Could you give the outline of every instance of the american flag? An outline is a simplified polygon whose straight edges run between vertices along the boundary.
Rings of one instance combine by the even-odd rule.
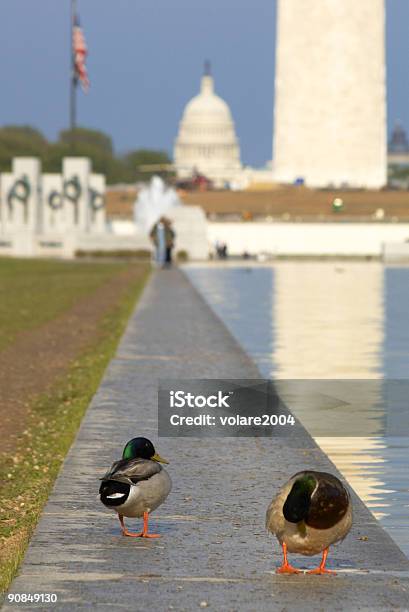
[[[73,26],[73,42],[72,40],[73,50],[74,78],[80,81],[83,91],[87,93],[89,86],[89,82],[86,65],[85,63],[88,51],[83,32],[80,26],[78,17],[75,15]]]

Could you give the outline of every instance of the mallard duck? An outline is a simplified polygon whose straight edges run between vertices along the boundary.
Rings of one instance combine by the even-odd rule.
[[[136,437],[129,441],[124,447],[122,459],[115,462],[103,477],[99,492],[101,502],[107,507],[116,511],[120,522],[123,535],[131,537],[158,538],[159,534],[148,533],[149,514],[162,504],[169,494],[172,485],[170,477],[167,472],[159,463],[169,463],[157,454],[151,441],[143,437]],[[124,523],[124,517],[143,517],[143,530],[139,533],[132,533],[127,530]]]
[[[352,507],[349,493],[339,479],[328,473],[309,470],[297,473],[291,477],[279,491],[269,506],[266,516],[266,528],[276,536],[282,546],[284,558],[282,566],[277,569],[277,573],[300,573],[300,570],[293,567],[288,563],[287,552],[298,553],[309,556],[322,553],[322,560],[319,567],[307,573],[314,574],[335,574],[325,567],[329,546],[344,539],[352,527]]]

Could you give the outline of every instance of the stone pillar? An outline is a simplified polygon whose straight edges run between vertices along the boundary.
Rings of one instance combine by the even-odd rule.
[[[11,173],[2,173],[1,178],[1,224],[3,233],[25,232],[33,234],[39,231],[40,218],[41,174],[41,164],[39,159],[35,158],[22,157],[13,159]]]
[[[42,231],[44,234],[51,233],[63,233],[66,228],[66,211],[64,208],[63,183],[62,174],[55,174],[45,173],[42,177],[42,207],[41,205]],[[64,205],[67,209],[67,204]]]
[[[63,158],[63,187],[65,218],[66,228],[71,231],[76,231],[80,233],[87,232],[90,226],[89,195],[89,191],[91,167],[91,163],[88,158],[76,157]]]
[[[89,182],[89,209],[90,231],[94,233],[106,233],[106,213],[105,202],[106,180],[104,175],[98,174],[91,174]]]

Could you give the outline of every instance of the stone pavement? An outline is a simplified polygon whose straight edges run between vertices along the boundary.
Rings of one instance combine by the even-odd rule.
[[[261,378],[257,369],[180,270],[156,272],[150,281],[80,428],[30,545],[19,574],[12,584],[11,593],[57,593],[59,603],[37,606],[43,610],[117,610],[190,611],[206,607],[218,611],[303,610],[409,610],[409,561],[375,520],[361,501],[354,495],[355,526],[345,541],[330,552],[329,566],[338,570],[338,576],[278,576],[272,572],[281,559],[277,542],[264,529],[265,511],[276,489],[290,474],[307,467],[338,472],[307,434],[301,437],[199,439],[157,438],[157,378]],[[119,454],[126,440],[139,434],[152,438],[159,452],[171,461],[168,467],[174,487],[167,501],[152,515],[151,526],[162,534],[162,539],[149,541],[122,537],[116,517],[97,501],[98,478]],[[319,560],[292,556],[295,566],[314,567]],[[3,610],[36,608],[34,604],[4,605]],[[136,529],[138,521],[128,520],[129,528]]]

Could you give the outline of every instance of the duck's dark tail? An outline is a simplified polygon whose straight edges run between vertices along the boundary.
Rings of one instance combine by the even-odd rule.
[[[112,480],[104,480],[100,486],[99,493],[101,501],[105,506],[110,507],[114,507],[122,505],[127,499],[129,495],[130,489],[130,485],[127,483],[120,482]]]

